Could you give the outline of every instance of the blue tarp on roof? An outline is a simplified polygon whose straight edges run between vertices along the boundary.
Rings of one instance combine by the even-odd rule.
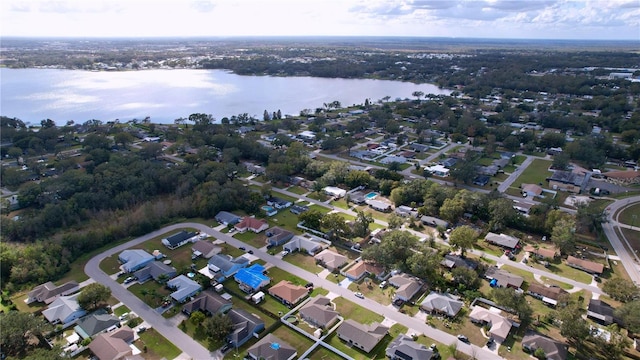
[[[251,287],[252,289],[257,290],[262,286],[264,282],[269,282],[271,279],[263,274],[265,270],[264,266],[259,264],[255,264],[247,268],[243,268],[239,270],[234,277],[236,281]]]

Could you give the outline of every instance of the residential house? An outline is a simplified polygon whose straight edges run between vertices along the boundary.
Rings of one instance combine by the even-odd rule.
[[[222,254],[217,254],[209,259],[208,264],[208,268],[211,273],[215,275],[216,280],[221,281],[232,276],[240,269],[245,267],[249,265],[249,259],[242,256],[236,258],[232,258],[228,255]]]
[[[278,246],[282,245],[293,238],[294,235],[293,232],[283,229],[279,227],[274,227],[267,230],[266,234],[267,238],[266,241],[269,245],[274,246]]]
[[[346,190],[335,187],[328,186],[324,188],[323,189],[323,190],[327,195],[338,198],[341,198],[345,196],[347,192]]]
[[[188,298],[194,295],[199,292],[202,288],[200,284],[191,279],[184,275],[180,275],[167,282],[168,287],[175,290],[174,292],[170,294],[171,298],[180,303],[184,302]]]
[[[277,209],[284,209],[289,207],[293,205],[292,202],[276,197],[270,197],[267,201],[267,205],[275,207]]]
[[[211,315],[227,313],[232,307],[232,301],[225,299],[219,294],[209,290],[205,290],[199,294],[191,301],[185,304],[182,309],[183,313],[189,315],[195,311],[199,311]]]
[[[402,206],[397,206],[394,211],[397,215],[404,217],[412,217],[417,218],[418,216],[418,212],[412,208],[408,206],[400,205]]]
[[[590,177],[590,175],[580,174],[568,171],[555,171],[552,176],[546,179],[550,188],[557,190],[565,191],[573,193],[580,193],[587,184]]]
[[[364,191],[356,191],[349,194],[349,199],[348,197],[349,202],[357,204],[363,204],[367,201],[366,195]]]
[[[621,320],[614,315],[615,310],[612,306],[605,302],[601,300],[597,299],[591,299],[588,306],[587,311],[587,317],[592,319],[604,325],[610,325],[614,323],[620,324]]]
[[[227,313],[231,320],[233,325],[232,333],[227,336],[227,339],[230,345],[237,348],[241,346],[245,343],[252,337],[258,337],[258,333],[265,329],[265,323],[258,317],[242,309],[232,309]]]
[[[221,211],[216,214],[215,219],[218,223],[225,225],[225,226],[234,225],[241,221],[242,217],[226,211]]]
[[[433,350],[424,345],[413,340],[413,338],[404,334],[400,334],[390,342],[386,350],[386,357],[391,360],[431,360],[435,358]]]
[[[500,169],[504,169],[510,163],[510,159],[500,158],[502,159],[496,159],[491,163]]]
[[[288,250],[290,252],[300,251],[304,250],[308,254],[313,256],[324,248],[323,244],[322,239],[309,234],[305,234],[304,236],[295,236],[287,243],[283,247],[284,250]]]
[[[556,306],[558,302],[560,296],[567,293],[564,289],[556,286],[551,287],[535,283],[529,285],[527,290],[527,294],[539,299],[549,306]]]
[[[337,332],[339,338],[349,344],[349,346],[354,346],[368,353],[382,340],[389,331],[389,327],[380,324],[376,322],[369,324],[361,324],[351,319],[347,319],[338,327]]]
[[[292,205],[290,209],[290,212],[296,215],[300,215],[300,214],[309,210],[309,208],[308,206],[300,205]]]
[[[58,297],[73,294],[79,290],[79,286],[78,282],[74,281],[70,281],[59,286],[58,286],[51,282],[47,282],[43,284],[36,286],[33,290],[29,292],[26,300],[24,301],[28,304],[35,302],[44,302],[45,304],[49,304],[56,300]]]
[[[501,343],[507,338],[512,327],[512,323],[507,319],[501,315],[501,311],[495,308],[487,309],[480,306],[474,306],[469,316],[470,320],[473,322],[481,324],[486,324],[490,326],[489,335],[498,342]]]
[[[511,287],[517,289],[519,289],[524,281],[524,279],[520,276],[512,274],[505,270],[500,269],[494,266],[487,269],[485,273],[485,278],[489,279],[491,287]]]
[[[538,185],[534,184],[528,184],[525,183],[521,184],[522,193],[527,195],[529,197],[539,197],[542,195],[543,191],[542,187]]]
[[[261,175],[265,173],[266,173],[266,168],[262,166],[255,164],[247,162],[243,163],[243,164],[248,172],[255,175]]]
[[[569,255],[566,261],[569,266],[576,268],[591,274],[601,275],[604,270],[604,264],[594,262],[578,258]]]
[[[286,280],[281,280],[279,283],[269,288],[268,293],[273,296],[288,307],[292,307],[306,297],[309,293],[309,289],[300,285],[296,285]]]
[[[323,296],[317,296],[312,299],[299,310],[299,314],[304,321],[313,326],[325,329],[330,328],[338,319],[339,313],[335,311],[330,299]]]
[[[437,164],[438,165],[426,166],[425,166],[424,170],[428,171],[430,173],[435,176],[442,177],[448,177],[450,172],[451,171],[447,168],[441,165]]]
[[[75,332],[83,339],[90,338],[100,333],[117,328],[120,324],[120,320],[116,317],[108,313],[103,309],[101,309],[80,319],[74,329]]]
[[[628,170],[626,171],[612,171],[604,173],[603,175],[607,181],[618,185],[625,186],[636,184],[640,184],[640,171],[636,170]]]
[[[450,227],[450,224],[446,221],[435,217],[427,216],[422,216],[420,219],[423,224],[429,226],[436,227],[440,226],[446,229]]]
[[[529,214],[531,209],[535,204],[528,202],[515,200],[513,201],[514,203],[513,208],[521,213],[525,215]]]
[[[459,298],[450,294],[446,293],[431,292],[422,302],[420,305],[420,308],[427,312],[445,315],[452,318],[455,317],[462,308],[464,304]]]
[[[563,343],[534,332],[529,332],[522,338],[522,345],[523,349],[531,354],[535,353],[537,349],[542,349],[544,352],[546,360],[566,360],[568,353],[568,349],[567,345]]]
[[[485,240],[490,243],[504,248],[506,249],[513,250],[517,248],[519,243],[519,239],[509,235],[503,234],[497,234],[490,232],[485,236]]]
[[[347,263],[348,258],[347,257],[327,249],[314,256],[315,260],[326,268],[331,271],[337,270]]]
[[[464,267],[473,270],[477,269],[478,263],[475,261],[468,258],[462,258],[460,255],[446,254],[440,264],[448,269],[452,269],[456,267]]]
[[[217,254],[221,252],[221,247],[214,244],[210,241],[204,240],[199,240],[194,242],[192,246],[192,251],[194,256],[199,257],[197,256],[202,256],[203,258],[208,259]]]
[[[539,248],[534,248],[533,246],[527,245],[524,250],[530,253],[530,255],[538,259],[546,259],[551,260],[559,256],[559,254],[555,249]]]
[[[263,219],[258,219],[251,217],[246,217],[234,226],[239,233],[243,233],[249,230],[255,233],[259,233],[267,229],[269,225],[267,221]]]
[[[180,232],[174,234],[166,238],[163,238],[161,241],[167,248],[171,249],[175,249],[185,244],[197,235],[195,232],[180,231]]]
[[[384,201],[377,200],[373,199],[374,200],[366,200],[366,204],[368,205],[375,210],[382,212],[387,212],[391,210],[391,204]]]
[[[430,147],[427,145],[425,145],[417,143],[413,143],[409,145],[409,148],[416,152],[426,152],[430,150]]]
[[[121,267],[123,271],[130,273],[134,272],[146,266],[155,260],[154,256],[141,249],[128,249],[121,252],[118,258],[121,263],[122,263]]]
[[[297,355],[297,350],[290,345],[284,342],[272,334],[268,334],[259,341],[248,349],[248,353],[249,357],[255,360],[293,360]]]
[[[486,175],[479,175],[475,177],[474,178],[472,183],[475,185],[482,186],[486,186],[490,181],[490,176]]]
[[[65,328],[70,325],[83,316],[86,315],[86,311],[80,307],[77,300],[79,294],[75,294],[70,296],[61,296],[57,298],[42,312],[43,316],[52,324],[60,324]]]
[[[251,293],[259,290],[270,283],[270,278],[264,274],[265,270],[264,266],[259,264],[254,264],[247,268],[241,268],[234,276],[235,281],[239,284],[240,289],[247,293]]]
[[[422,288],[422,284],[420,280],[409,275],[404,273],[402,274],[393,276],[388,280],[390,285],[396,288],[395,295],[394,299],[399,299],[405,301],[410,301],[418,292]]]
[[[450,168],[454,166],[458,161],[458,159],[454,158],[448,158],[439,162],[439,164],[447,168]]]
[[[382,280],[386,274],[384,268],[371,262],[365,261],[360,261],[346,270],[345,269],[344,273],[346,277],[353,281],[358,281],[364,277],[373,274],[377,279]]]
[[[132,354],[132,349],[129,344],[131,344],[134,340],[134,331],[127,326],[125,326],[113,332],[100,334],[89,344],[89,348],[94,355],[100,360],[120,360],[129,358]]]
[[[146,281],[152,278],[156,281],[167,280],[174,277],[177,273],[175,268],[165,264],[159,261],[153,261],[143,268],[137,271],[133,274],[136,279],[141,283]]]

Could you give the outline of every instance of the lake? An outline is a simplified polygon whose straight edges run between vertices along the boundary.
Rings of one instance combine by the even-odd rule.
[[[59,126],[70,120],[80,123],[93,119],[108,121],[118,119],[122,122],[134,119],[143,119],[148,116],[156,123],[173,123],[175,119],[195,113],[212,114],[215,119],[246,113],[261,120],[265,109],[271,114],[280,109],[282,114],[298,115],[304,109],[315,109],[337,100],[344,106],[363,104],[367,98],[374,103],[388,95],[392,100],[398,98],[413,98],[412,93],[418,91],[428,94],[450,94],[449,90],[441,89],[431,84],[418,84],[396,81],[361,79],[337,79],[305,77],[240,76],[223,70],[156,70],[105,72],[51,69],[11,69],[1,68],[0,73],[1,79],[0,114],[38,125],[42,119],[53,119]]]

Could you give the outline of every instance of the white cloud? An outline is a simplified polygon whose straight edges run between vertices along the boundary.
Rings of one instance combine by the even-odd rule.
[[[548,29],[542,26],[530,27],[527,37],[555,38],[559,36],[554,29],[563,28],[574,29],[561,35],[576,38],[601,38],[605,33],[609,38],[639,39],[640,1],[636,0],[347,0],[101,0],[3,0],[0,4],[0,20],[3,36],[99,36],[103,37],[148,36],[325,35],[469,36],[510,37],[522,32],[524,27],[534,24],[548,24]]]

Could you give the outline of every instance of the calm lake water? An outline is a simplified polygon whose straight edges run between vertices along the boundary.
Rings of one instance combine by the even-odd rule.
[[[49,69],[9,69],[1,68],[0,73],[1,77],[0,114],[35,124],[48,117],[60,125],[71,119],[80,124],[93,118],[104,121],[142,119],[148,116],[156,123],[172,123],[175,119],[195,113],[212,114],[216,119],[246,113],[262,120],[264,109],[271,113],[280,109],[283,114],[298,115],[303,109],[314,109],[336,100],[344,106],[364,103],[365,99],[375,102],[387,96],[391,98],[413,98],[411,94],[417,90],[429,94],[447,94],[451,92],[430,84],[417,84],[395,81],[344,79],[333,79],[305,77],[240,76],[221,70],[156,70],[113,72],[97,72]]]

